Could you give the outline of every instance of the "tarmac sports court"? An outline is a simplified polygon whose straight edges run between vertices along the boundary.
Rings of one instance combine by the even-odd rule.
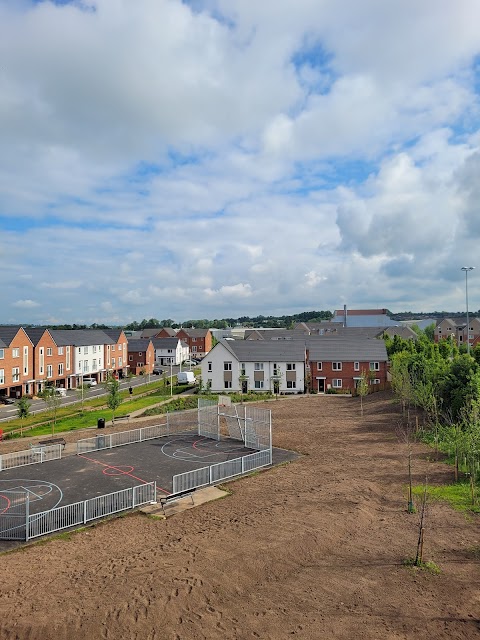
[[[0,513],[5,513],[9,507],[9,492],[28,491],[30,515],[143,484],[157,482],[157,497],[172,493],[172,476],[178,474],[252,454],[252,449],[245,448],[239,441],[223,437],[219,441],[194,434],[177,434],[103,450],[65,457],[61,459],[0,471]],[[279,464],[297,457],[294,452],[273,448],[273,465]]]

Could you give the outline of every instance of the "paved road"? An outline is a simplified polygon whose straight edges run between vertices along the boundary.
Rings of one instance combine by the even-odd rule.
[[[122,390],[126,389],[130,386],[134,387],[139,387],[159,379],[160,376],[151,374],[144,376],[137,376],[130,379],[120,380],[120,387]],[[0,423],[13,419],[17,417],[17,409],[16,405],[0,405]],[[59,397],[59,406],[64,406],[80,401],[80,392],[76,390],[68,390],[66,397]],[[102,383],[84,391],[84,398],[88,399],[107,395],[106,391]],[[40,399],[31,400],[30,407],[30,413],[34,413],[41,412],[46,410],[45,402]],[[172,366],[172,376],[176,375],[181,368],[180,366]],[[170,376],[170,367],[163,367],[166,375]],[[183,367],[183,370],[190,370],[190,367]]]

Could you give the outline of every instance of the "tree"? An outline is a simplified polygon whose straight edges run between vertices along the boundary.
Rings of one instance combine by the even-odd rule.
[[[23,427],[24,419],[28,417],[30,413],[30,403],[26,397],[22,397],[16,402],[17,408],[17,415],[21,420],[21,435],[23,435]]]
[[[47,409],[52,411],[52,437],[55,433],[57,414],[57,410],[60,404],[61,397],[56,393],[56,387],[45,384],[42,391],[37,395],[45,402]]]
[[[369,388],[369,380],[368,375],[364,369],[361,373],[360,377],[357,382],[356,391],[360,397],[361,413],[362,418],[364,413],[363,404],[363,398],[368,394]]]
[[[107,379],[105,386],[107,393],[107,405],[112,411],[112,424],[115,420],[115,412],[118,408],[122,402],[122,397],[120,391],[120,383],[114,376],[110,374]]]
[[[81,409],[82,415],[84,412],[84,406],[85,392],[89,390],[89,386],[85,384],[81,384],[76,387],[76,392],[78,397],[79,397],[81,404]]]

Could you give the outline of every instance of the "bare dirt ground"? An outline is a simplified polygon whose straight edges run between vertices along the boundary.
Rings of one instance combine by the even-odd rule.
[[[287,639],[465,639],[480,638],[480,534],[478,517],[467,518],[441,503],[428,504],[424,559],[434,561],[442,571],[439,575],[402,566],[403,558],[415,556],[418,516],[406,513],[407,449],[397,439],[398,410],[387,393],[367,397],[364,417],[360,418],[359,399],[312,396],[261,404],[273,410],[274,446],[298,450],[304,456],[292,463],[228,484],[233,495],[161,521],[137,513],[81,531],[65,539],[55,539],[1,556],[0,636],[1,640],[94,640]],[[452,478],[450,467],[427,460],[433,453],[421,444],[414,445],[414,472],[419,484],[427,473],[431,484]]]

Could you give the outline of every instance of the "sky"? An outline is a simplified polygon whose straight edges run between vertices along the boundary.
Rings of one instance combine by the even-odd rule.
[[[100,323],[120,325],[145,318],[190,319],[292,314],[309,310],[387,308],[393,311],[463,311],[466,307],[466,278],[461,266],[477,267],[467,275],[469,311],[480,310],[480,2],[473,0],[241,0],[0,0],[0,262],[1,266],[0,323]]]

